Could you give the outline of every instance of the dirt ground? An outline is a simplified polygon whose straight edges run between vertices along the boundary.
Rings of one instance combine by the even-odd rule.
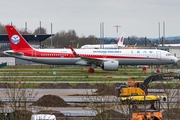
[[[97,83],[93,85],[92,85],[88,83],[79,83],[75,86],[70,85],[72,84],[66,83],[59,83],[55,84],[51,83],[41,83],[35,88],[42,89],[98,89],[94,92],[98,95],[116,95],[116,93],[115,88],[120,86],[120,85],[124,83],[115,83],[110,86],[104,83]],[[44,95],[40,98],[36,102],[31,105],[33,106],[52,107],[78,107],[75,105],[68,104],[60,97],[55,95],[47,94],[49,95]],[[170,85],[162,84],[157,84],[149,88],[152,89],[162,89],[166,88],[170,89],[171,87]],[[6,83],[0,83],[0,88],[10,88],[11,86],[10,84]],[[124,116],[123,114],[116,112],[112,110],[113,111],[108,111],[108,113],[112,113],[112,116]],[[58,117],[65,117],[62,113],[54,111],[50,111]],[[47,113],[45,112],[49,113],[49,111],[40,111],[40,113]],[[3,105],[3,103],[4,102],[0,101],[0,105]],[[97,116],[95,117],[102,116],[101,114],[97,114]],[[180,88],[180,86],[175,87],[178,88]],[[105,112],[107,112],[106,110]]]

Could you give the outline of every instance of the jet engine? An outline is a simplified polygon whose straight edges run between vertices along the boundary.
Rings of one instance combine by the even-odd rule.
[[[118,70],[119,64],[119,62],[117,61],[105,61],[107,62],[103,62],[101,66],[102,69],[105,70],[110,71],[114,71]]]

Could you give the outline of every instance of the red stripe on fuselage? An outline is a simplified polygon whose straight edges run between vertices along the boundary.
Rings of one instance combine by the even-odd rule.
[[[34,57],[43,58],[57,58],[61,57],[66,58],[75,58],[74,54],[68,53],[59,53],[55,52],[57,53],[51,52],[42,52],[31,50],[24,50],[26,51],[22,53],[24,53],[24,56]],[[155,58],[150,58],[133,56],[121,56],[105,55],[99,55],[95,54],[97,55],[89,54],[79,54],[79,56],[92,59],[106,59],[104,58],[111,59],[157,59]],[[22,52],[22,50],[17,50],[14,52]]]

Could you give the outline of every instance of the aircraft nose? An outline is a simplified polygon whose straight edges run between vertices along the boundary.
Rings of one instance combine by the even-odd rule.
[[[174,63],[177,63],[178,62],[178,58],[174,57]]]

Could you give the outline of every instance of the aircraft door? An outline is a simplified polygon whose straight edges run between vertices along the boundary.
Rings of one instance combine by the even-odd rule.
[[[161,52],[160,51],[156,51],[156,58],[160,60],[161,58]]]
[[[103,58],[106,58],[106,52],[107,51],[103,52]]]

